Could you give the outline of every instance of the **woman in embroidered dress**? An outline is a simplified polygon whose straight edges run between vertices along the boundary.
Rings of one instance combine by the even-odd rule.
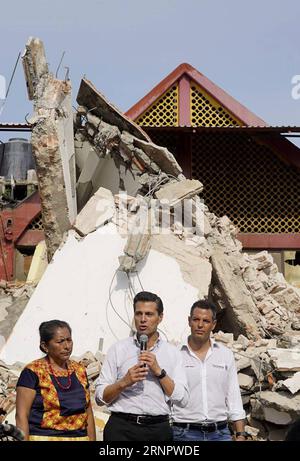
[[[69,360],[73,346],[70,327],[67,322],[56,320],[41,323],[39,328],[40,336],[40,349],[47,355],[41,359],[36,360],[27,365],[22,372],[17,384],[16,413],[16,425],[25,433],[25,440],[44,440],[91,441],[95,440],[95,424],[90,399],[89,387],[85,367],[77,362]]]

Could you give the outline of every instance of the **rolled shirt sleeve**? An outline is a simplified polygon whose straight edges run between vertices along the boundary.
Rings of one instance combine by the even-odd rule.
[[[182,354],[176,349],[176,362],[173,374],[171,378],[174,383],[174,388],[173,392],[169,398],[170,401],[180,407],[185,407],[187,404],[189,399],[189,395],[187,379],[185,371],[183,364]]]
[[[100,374],[95,383],[95,399],[97,404],[100,405],[107,404],[103,399],[103,395],[105,388],[109,385],[114,384],[117,380],[117,369],[116,350],[113,345],[108,351],[105,360],[104,360]]]
[[[226,398],[226,403],[228,410],[228,420],[235,421],[244,419],[246,415],[243,407],[240,389],[238,381],[237,371],[233,354],[232,353],[232,357],[228,373],[228,390]]]

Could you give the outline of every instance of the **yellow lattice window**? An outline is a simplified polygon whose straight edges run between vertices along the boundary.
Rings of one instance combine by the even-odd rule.
[[[175,84],[168,90],[143,113],[136,121],[139,125],[144,126],[154,127],[169,126],[178,126],[178,86],[179,85]]]
[[[209,95],[202,89],[195,84],[191,84],[190,91],[191,117],[191,125],[196,127],[197,126],[205,126],[209,127],[224,126],[235,126],[242,125],[231,113],[224,108],[214,99]]]
[[[285,164],[266,146],[258,144],[251,138],[242,134],[238,135],[217,133],[211,134],[202,133],[192,138],[192,172],[193,178],[198,179],[203,183],[204,189],[201,195],[210,211],[219,216],[227,215],[239,229],[242,233],[300,233],[300,173],[294,168]]]

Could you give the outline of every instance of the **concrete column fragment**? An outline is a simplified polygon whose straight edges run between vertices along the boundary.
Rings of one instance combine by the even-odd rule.
[[[75,190],[75,161],[72,106],[71,105],[71,85],[69,80],[62,81],[55,78],[48,70],[43,43],[38,38],[30,38],[26,45],[26,50],[22,56],[29,97],[34,103],[34,114],[31,120],[33,124],[32,135],[32,145],[36,163],[36,168],[39,185],[39,191],[41,200],[43,221],[48,257],[49,261],[62,241],[64,233],[70,228],[70,224],[75,218],[77,212]]]
[[[135,270],[136,263],[143,259],[146,256],[150,249],[150,239],[151,235],[150,228],[150,217],[147,208],[141,207],[138,211],[135,220],[134,224],[131,229],[127,241],[126,245],[124,249],[125,257],[124,255],[119,258],[120,265],[119,270],[126,272],[130,272]]]

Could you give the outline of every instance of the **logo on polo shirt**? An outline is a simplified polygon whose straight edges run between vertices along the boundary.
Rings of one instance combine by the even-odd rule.
[[[212,364],[213,367],[222,369],[225,370],[223,369],[227,370],[228,368],[228,366],[226,365]]]

